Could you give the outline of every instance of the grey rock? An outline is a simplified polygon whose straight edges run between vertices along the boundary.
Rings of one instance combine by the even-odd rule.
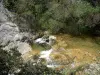
[[[46,36],[48,35],[44,35],[44,36],[35,40],[35,43],[39,44],[43,44],[51,46],[56,42],[56,37],[51,35]]]
[[[31,37],[33,36],[29,33],[28,32],[24,33],[25,32],[21,33],[20,32],[19,28],[17,24],[11,22],[10,18],[11,18],[14,16],[10,13],[12,12],[10,12],[5,8],[4,7],[2,1],[0,1],[0,46],[1,46],[3,50],[9,51],[14,49],[15,48],[22,54],[23,54],[32,50],[29,44],[31,44],[28,42],[32,41]],[[25,38],[24,40],[24,41],[21,40],[24,38]],[[28,38],[26,38],[24,37],[26,37]]]
[[[20,33],[18,28],[17,25],[11,22],[6,22],[2,24],[1,23],[0,30],[0,45],[3,46],[3,50],[9,51],[10,50],[13,48],[17,48],[18,51],[22,54],[23,54],[31,50],[32,50],[29,44],[30,43],[28,43],[24,41],[23,42],[21,41],[25,36],[28,37],[24,40],[28,40],[30,37],[29,38],[29,33]]]
[[[0,22],[5,22],[9,20],[11,20],[11,17],[12,19],[14,15],[12,13],[11,15],[11,11],[10,13],[5,7],[4,9],[3,3],[4,2],[0,1]]]
[[[18,49],[17,47],[18,50],[22,55],[32,50],[32,49],[28,43],[19,42],[17,43]]]
[[[30,33],[28,33],[24,34],[26,33],[20,33],[18,28],[17,25],[11,22],[6,22],[2,24],[1,23],[0,30],[0,45],[3,46],[3,50],[9,51],[13,48],[17,48],[18,51],[22,54],[23,54],[31,50],[32,50],[28,43],[27,42],[23,42],[21,41],[24,36],[26,36],[26,35],[27,34],[27,38],[28,40],[29,35],[28,34]]]
[[[8,52],[12,49],[17,48],[17,42],[12,42],[7,45],[8,46],[3,47],[3,50],[8,51]]]
[[[2,23],[0,27],[0,45],[4,46],[9,42],[10,42],[14,39],[15,35],[19,33],[19,30],[16,24],[9,22],[4,22],[6,23]]]
[[[84,71],[86,75],[100,75],[100,63],[94,63],[90,64],[87,68],[86,67]]]
[[[2,2],[0,2],[0,21],[2,22],[7,21],[8,18],[5,14],[6,11],[2,4]]]

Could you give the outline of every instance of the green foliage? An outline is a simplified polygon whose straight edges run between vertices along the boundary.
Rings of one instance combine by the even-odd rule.
[[[20,55],[20,53],[14,49],[11,50],[13,51],[7,52],[3,50],[0,50],[0,75],[6,75],[14,73],[14,71],[22,66],[22,61]]]
[[[95,16],[92,15],[97,14],[99,14],[100,12],[100,6],[93,7],[90,3],[89,1],[83,0],[5,0],[5,2],[4,2],[6,7],[10,10],[14,10],[17,14],[18,16],[18,20],[21,16],[25,21],[26,19],[26,24],[28,24],[31,29],[40,30],[47,30],[53,33],[59,33],[59,32],[75,34],[75,35],[79,35],[84,33],[85,34],[87,33],[92,34],[93,30],[92,31],[93,27],[95,27],[98,23],[100,20],[99,18],[97,23],[93,23],[93,20]],[[90,17],[91,15],[92,17],[92,18]],[[89,18],[89,22],[88,20]],[[99,1],[98,2],[99,4]],[[11,5],[12,4],[14,5]]]
[[[42,24],[42,27],[45,29],[49,30],[54,33],[62,32],[67,33],[71,33],[77,35],[83,33],[89,33],[88,31],[92,29],[90,29],[91,25],[92,24],[85,25],[88,23],[85,23],[88,15],[91,14],[98,13],[100,12],[100,8],[98,7],[94,8],[88,3],[84,1],[78,0],[80,1],[76,0],[76,1],[71,3],[71,2],[67,0],[64,0],[60,3],[56,2],[52,2],[51,5],[51,7],[49,7],[47,12],[43,14],[42,18],[40,20],[40,24]]]
[[[24,66],[19,74],[20,75],[63,75],[59,73],[59,72],[52,69],[46,67],[44,64],[40,63],[39,63],[35,65],[32,65],[35,63],[29,62],[24,65],[26,66]]]
[[[15,19],[16,17],[15,22],[17,22],[19,24],[23,22],[28,25],[28,27],[32,29],[37,30],[41,28],[40,23],[39,25],[38,21],[40,18],[43,12],[44,13],[46,9],[45,3],[48,1],[44,0],[43,1],[39,0],[5,0],[4,3],[5,7],[7,8],[14,13],[16,13],[16,15]]]
[[[15,5],[16,5],[17,0],[3,0],[4,2],[5,7],[9,9],[11,11],[15,11],[16,9]]]
[[[22,58],[20,56],[21,54],[17,51],[15,50],[17,49],[12,49],[12,50],[8,52],[3,50],[0,50],[0,75],[6,75],[10,74],[21,75],[49,75],[47,74],[54,75],[61,75],[59,72],[49,68],[41,62],[38,63],[33,61],[34,62],[30,61],[26,62],[28,63],[23,62]],[[20,70],[21,71],[17,72],[18,68]],[[33,65],[34,64],[36,65]]]

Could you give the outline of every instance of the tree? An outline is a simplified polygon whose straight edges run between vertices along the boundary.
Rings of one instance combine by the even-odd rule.
[[[6,75],[16,73],[14,72],[22,66],[22,61],[20,57],[20,53],[14,49],[13,49],[9,52],[5,51],[1,49],[0,50],[0,75]]]
[[[89,33],[87,34],[92,34],[93,25],[93,23],[95,27],[96,25],[100,24],[97,22],[96,24],[95,22],[95,25],[91,19],[93,19],[96,17],[89,17],[95,14],[99,14],[100,12],[100,7],[99,5],[100,1],[96,0],[9,0],[11,1],[7,0],[5,1],[9,1],[5,3],[10,5],[6,7],[9,9],[9,8],[16,11],[14,12],[16,13],[18,18],[16,19],[20,20],[16,23],[26,23],[27,27],[28,25],[30,29],[34,29],[36,31],[42,30],[43,31],[47,30],[53,33],[60,33],[58,32],[64,33],[68,33],[76,35],[86,34]],[[94,3],[95,7],[92,6],[91,3]],[[12,7],[11,3],[13,3],[13,7]],[[15,9],[13,9],[14,6]],[[89,20],[89,21],[86,20],[90,19]],[[11,6],[12,8],[10,8]]]

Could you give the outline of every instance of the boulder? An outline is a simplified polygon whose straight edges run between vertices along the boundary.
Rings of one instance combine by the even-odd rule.
[[[17,45],[18,48],[17,49],[22,55],[32,50],[32,49],[29,44],[24,42],[25,43],[22,42],[18,42]]]
[[[56,40],[56,37],[51,35],[52,36],[47,35],[49,36],[44,35],[44,36],[35,40],[35,43],[42,44],[46,44],[50,46],[54,44]]]

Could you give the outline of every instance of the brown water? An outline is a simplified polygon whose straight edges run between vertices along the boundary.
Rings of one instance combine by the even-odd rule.
[[[85,36],[75,37],[74,35],[74,37],[70,35],[66,34],[61,34],[59,35],[54,35],[57,37],[57,41],[55,45],[53,47],[52,45],[53,51],[50,56],[52,59],[53,60],[62,64],[63,65],[64,63],[64,67],[63,68],[65,67],[65,63],[67,66],[67,64],[75,62],[74,63],[74,65],[75,67],[89,63],[88,64],[95,62],[99,62],[100,60],[100,45],[98,44],[97,43],[93,37]],[[42,49],[43,50],[44,48],[37,46],[33,46],[33,50],[30,52],[24,55],[23,56],[24,59],[27,60],[32,59],[30,58],[36,55],[39,55]]]
[[[63,61],[64,65],[66,62],[66,65],[70,63],[74,62],[74,66],[78,66],[86,64],[89,64],[95,62],[99,62],[100,60],[100,45],[98,44],[97,43],[93,37],[85,36],[75,37],[74,35],[74,37],[70,35],[64,34],[60,34],[62,35],[56,35],[57,39],[57,42],[53,47],[54,50],[51,55],[52,59],[55,60],[60,63],[60,62],[62,63]],[[99,36],[98,38],[100,38]]]

